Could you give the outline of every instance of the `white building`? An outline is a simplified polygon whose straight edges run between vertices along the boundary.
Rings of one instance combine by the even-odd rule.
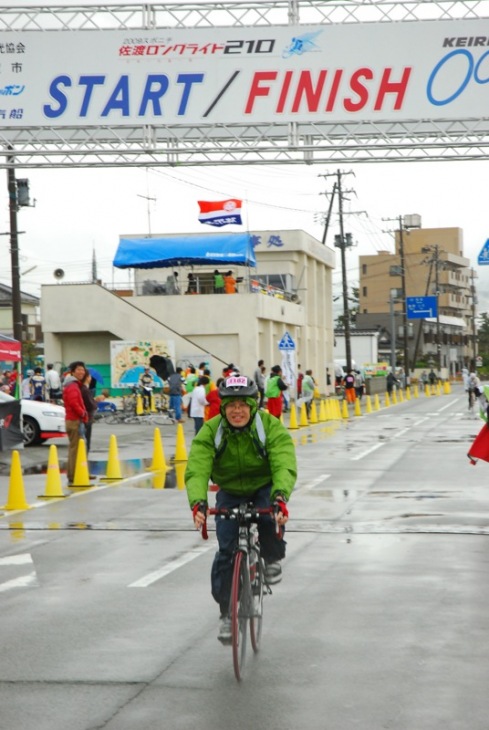
[[[177,271],[181,289],[185,290],[188,272],[194,272],[204,285],[216,267],[180,267],[168,269],[134,270],[135,285],[133,289],[116,292],[98,283],[46,285],[42,287],[41,312],[47,361],[66,363],[80,358],[93,365],[110,363],[110,341],[115,340],[170,340],[174,342],[177,365],[207,359],[214,377],[220,375],[223,365],[232,362],[244,373],[252,374],[259,359],[264,359],[267,369],[282,362],[277,343],[287,331],[296,343],[296,361],[304,369],[311,367],[323,393],[326,385],[326,368],[333,369],[332,273],[335,263],[335,253],[305,232],[298,230],[253,232],[257,268],[233,267],[234,275],[241,278],[236,296],[205,293],[194,296],[161,293],[165,287],[148,286],[148,282],[165,282],[173,270]],[[165,238],[155,234],[152,238]]]

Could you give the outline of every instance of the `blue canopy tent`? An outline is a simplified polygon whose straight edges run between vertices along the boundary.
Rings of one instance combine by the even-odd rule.
[[[190,265],[210,265],[227,267],[227,265],[256,267],[256,260],[251,235],[247,233],[230,233],[232,234],[200,235],[154,238],[121,238],[113,263],[116,268],[140,268],[147,269],[172,267]]]

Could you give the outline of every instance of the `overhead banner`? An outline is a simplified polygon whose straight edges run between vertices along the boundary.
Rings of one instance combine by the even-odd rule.
[[[0,127],[41,127],[105,125],[174,125],[321,122],[444,119],[470,119],[487,116],[487,83],[489,79],[489,31],[487,19],[332,24],[328,25],[242,28],[223,28],[51,31],[0,31]]]

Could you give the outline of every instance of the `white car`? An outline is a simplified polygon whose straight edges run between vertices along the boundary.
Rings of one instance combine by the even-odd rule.
[[[51,438],[62,437],[66,436],[65,425],[65,411],[64,407],[54,404],[26,399],[21,399],[21,406],[24,440],[26,446],[38,445]],[[14,400],[14,398],[8,394],[0,391],[0,403]]]

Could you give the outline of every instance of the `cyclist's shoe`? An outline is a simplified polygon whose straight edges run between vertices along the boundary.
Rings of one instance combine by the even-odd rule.
[[[218,639],[223,645],[227,645],[231,644],[232,638],[232,631],[231,620],[229,616],[221,613],[220,620]]]
[[[270,585],[274,585],[282,581],[282,568],[280,562],[271,562],[265,564],[265,578],[266,582]]]

